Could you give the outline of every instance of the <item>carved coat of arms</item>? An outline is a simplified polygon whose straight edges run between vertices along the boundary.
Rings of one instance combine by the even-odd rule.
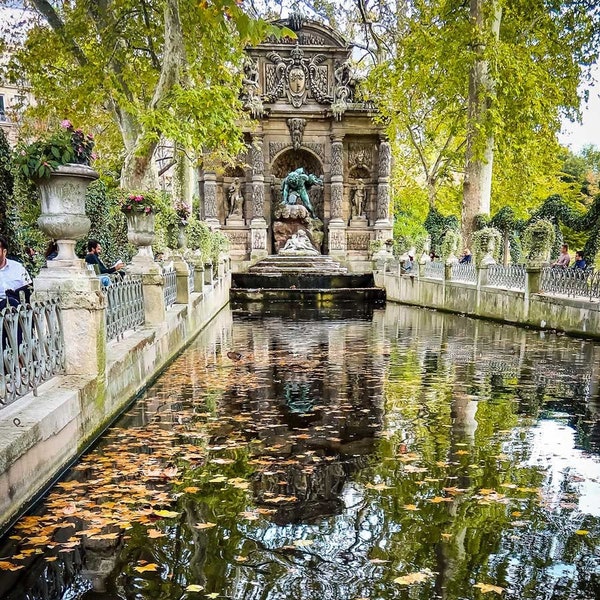
[[[326,60],[326,56],[318,53],[311,58],[305,58],[302,48],[298,44],[291,49],[289,58],[283,58],[276,52],[270,52],[266,58],[273,64],[267,65],[266,76],[266,98],[268,102],[274,102],[285,94],[293,107],[298,108],[304,103],[309,91],[316,101],[322,103],[331,102],[331,98],[327,94],[327,66],[321,64]]]

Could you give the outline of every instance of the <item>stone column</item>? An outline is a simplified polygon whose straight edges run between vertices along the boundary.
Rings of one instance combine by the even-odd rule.
[[[332,142],[331,147],[331,181],[330,188],[331,192],[330,209],[329,234],[329,254],[339,258],[345,258],[346,250],[346,224],[343,218],[343,191],[344,187],[343,156],[343,136],[338,134],[333,134],[331,137]]]
[[[176,273],[176,287],[177,285],[176,303],[183,304],[188,304],[190,295],[189,288],[189,273],[190,275],[189,267],[186,261],[180,256],[174,256],[173,263]]]
[[[264,184],[264,163],[263,140],[262,134],[254,134],[252,137],[251,156],[252,178],[252,218],[250,226],[251,230],[251,261],[259,260],[267,256],[267,223],[264,216],[265,207]]]
[[[391,149],[389,141],[385,138],[382,138],[379,145],[378,162],[378,178],[377,197],[375,231],[376,239],[384,241],[392,237],[392,231],[393,227],[390,218],[390,184],[391,162]]]
[[[524,297],[524,316],[526,320],[529,318],[530,304],[532,295],[540,293],[541,289],[541,284],[542,266],[538,264],[528,264],[526,267],[525,288]]]
[[[211,229],[216,230],[220,228],[220,222],[218,218],[217,199],[217,192],[216,173],[211,170],[204,170],[203,186],[204,206],[204,218],[206,222]]]

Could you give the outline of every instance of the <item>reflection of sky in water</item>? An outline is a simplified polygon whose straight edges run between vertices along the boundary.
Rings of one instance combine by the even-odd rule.
[[[545,480],[543,486],[543,497],[554,508],[562,501],[565,490],[565,481],[569,481],[569,491],[577,493],[579,510],[584,513],[595,516],[600,516],[600,458],[586,453],[575,447],[575,433],[573,429],[556,421],[543,420],[530,430],[530,448],[531,454],[527,464],[545,469]]]

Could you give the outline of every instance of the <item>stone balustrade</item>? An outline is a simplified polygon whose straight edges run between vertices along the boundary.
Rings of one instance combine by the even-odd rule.
[[[375,283],[385,287],[388,301],[420,306],[541,328],[600,338],[600,274],[592,270],[584,271],[536,265],[484,265],[478,266],[424,262],[407,274],[402,274],[400,267],[394,260],[387,260],[375,274]]]

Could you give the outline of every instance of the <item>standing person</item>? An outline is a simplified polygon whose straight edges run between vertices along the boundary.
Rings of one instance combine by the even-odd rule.
[[[564,243],[561,247],[561,252],[558,258],[552,265],[554,267],[560,267],[565,268],[569,266],[571,259],[568,250],[568,245]]]
[[[583,251],[577,251],[575,255],[575,262],[573,266],[575,269],[579,269],[584,270],[587,268],[587,263],[584,258]]]
[[[9,304],[14,306],[19,304],[19,293],[23,291],[25,294],[25,298],[28,302],[31,291],[32,280],[24,266],[17,261],[7,258],[9,248],[7,239],[3,236],[0,236],[0,309],[4,308]]]
[[[89,265],[93,265],[95,270],[101,275],[113,274],[121,270],[124,266],[123,261],[118,261],[113,267],[107,267],[100,258],[102,250],[100,243],[97,240],[91,239],[87,243],[88,253],[85,257],[85,262]],[[120,275],[124,275],[121,272]]]

